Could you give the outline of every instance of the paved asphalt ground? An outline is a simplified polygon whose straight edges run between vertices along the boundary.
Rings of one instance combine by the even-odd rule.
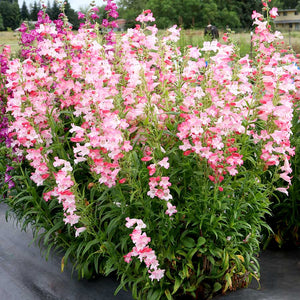
[[[52,255],[47,262],[41,255],[39,248],[34,245],[29,245],[32,238],[30,231],[26,232],[21,232],[12,219],[7,222],[5,220],[5,206],[0,203],[0,300],[93,300],[132,300],[130,292],[120,291],[117,296],[114,296],[114,291],[118,285],[117,281],[113,278],[99,278],[93,281],[78,281],[76,277],[71,278],[71,268],[68,266],[62,274],[60,270],[60,263],[61,257],[58,255]],[[225,296],[218,296],[213,300],[300,300],[300,249],[291,251],[267,251],[261,254],[260,258],[261,268],[261,289],[257,291],[257,285],[254,281],[250,288],[237,291]]]

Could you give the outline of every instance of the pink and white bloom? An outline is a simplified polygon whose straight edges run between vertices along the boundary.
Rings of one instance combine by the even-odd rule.
[[[273,7],[269,12],[269,13],[272,18],[276,18],[278,15],[278,8],[277,7]]]
[[[169,163],[168,162],[169,158],[168,157],[164,157],[166,158],[162,158],[164,159],[158,162],[158,163],[160,166],[165,168],[166,169],[170,168],[169,167]]]

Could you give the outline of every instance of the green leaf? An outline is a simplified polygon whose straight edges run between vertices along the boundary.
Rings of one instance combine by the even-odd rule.
[[[182,244],[187,248],[191,248],[195,247],[196,244],[194,239],[190,237],[186,237],[182,240]]]
[[[99,240],[98,239],[94,239],[96,240],[93,240],[87,243],[82,253],[82,256],[84,256],[84,255],[93,245],[98,244],[99,244]]]
[[[172,191],[173,189],[177,194],[179,198],[181,193],[182,188],[180,188],[176,185],[172,185],[171,187]]]
[[[129,279],[125,280],[124,281],[123,276],[125,279],[125,274],[123,274],[121,281],[119,285],[116,289],[114,293],[114,296],[116,296],[121,289],[125,289],[126,284],[129,282]]]
[[[65,253],[64,258],[64,262],[66,266],[69,257],[72,251],[74,251],[75,247],[75,244],[73,244],[73,245],[69,247]]]
[[[213,289],[213,293],[217,292],[218,291],[222,288],[222,286],[219,282],[215,282]]]
[[[184,257],[187,257],[187,253],[182,250],[177,250],[176,253]]]
[[[225,276],[225,278],[224,278],[226,282],[224,289],[224,292],[227,291],[228,288],[232,288],[232,281],[231,277],[229,273],[226,273]]]
[[[174,286],[173,290],[172,295],[175,294],[181,285],[183,281],[180,277],[176,277],[175,280]]]
[[[58,229],[62,228],[64,225],[64,223],[62,219],[61,221],[59,221],[45,234],[44,239],[44,245],[47,245],[48,241],[52,234],[54,234],[54,232],[58,231]]]
[[[151,294],[152,290],[150,290],[148,295],[147,296],[147,300],[156,300],[161,298],[161,296],[160,298],[161,294],[159,290],[156,290],[152,293]]]
[[[168,300],[173,300],[173,297],[172,297],[170,292],[167,288],[165,291],[165,294]]]

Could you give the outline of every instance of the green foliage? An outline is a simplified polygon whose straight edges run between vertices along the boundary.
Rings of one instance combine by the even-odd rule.
[[[126,26],[130,27],[134,26],[134,20],[136,16],[140,14],[142,10],[151,9],[156,20],[156,23],[159,28],[167,28],[175,24],[177,24],[184,28],[204,28],[209,22],[221,28],[225,28],[226,25],[232,28],[250,28],[252,24],[251,16],[249,16],[249,12],[254,10],[261,11],[261,0],[255,0],[243,2],[239,1],[212,1],[188,0],[184,1],[180,0],[142,0],[136,1],[122,0],[119,1],[120,9],[120,16],[128,21]]]
[[[25,1],[24,0],[21,8],[21,19],[24,20],[28,20],[30,16],[29,11],[28,9]]]
[[[43,245],[45,258],[49,256],[50,251],[65,251],[61,267],[63,271],[66,262],[71,261],[80,278],[91,278],[101,274],[108,275],[115,271],[120,276],[120,289],[127,285],[132,291],[134,299],[172,299],[176,296],[187,295],[201,299],[207,299],[214,294],[247,286],[252,278],[259,275],[259,267],[254,255],[259,251],[259,234],[265,224],[262,218],[268,210],[269,200],[266,185],[257,180],[257,175],[262,179],[265,175],[263,171],[249,172],[252,167],[250,149],[251,142],[249,139],[249,154],[246,149],[243,155],[250,158],[234,179],[229,177],[221,184],[227,189],[222,192],[207,178],[207,167],[204,161],[197,162],[193,156],[186,158],[176,144],[168,154],[171,159],[169,164],[176,167],[170,174],[170,181],[175,183],[172,187],[173,201],[179,211],[172,220],[165,218],[159,200],[147,200],[148,171],[145,165],[140,162],[142,151],[130,153],[121,170],[128,175],[128,183],[110,189],[91,184],[85,191],[86,183],[92,179],[82,166],[75,170],[76,181],[79,187],[81,196],[85,198],[84,207],[80,207],[83,223],[88,224],[88,229],[78,237],[74,238],[74,229],[64,225],[61,206],[55,199],[47,203],[42,199],[42,195],[48,188],[37,188],[30,179],[31,167],[23,163],[14,172],[15,190],[3,200],[10,206],[9,214],[13,213],[25,231],[30,224],[34,232],[34,240],[38,245]],[[157,286],[148,279],[146,267],[136,259],[128,265],[123,259],[123,255],[131,250],[132,243],[129,236],[130,231],[123,225],[127,215],[142,219],[147,225],[147,234],[152,237],[151,246],[159,252],[158,258],[166,268],[165,278]],[[60,135],[60,131],[71,122],[63,118],[64,122],[58,123],[55,131]],[[161,144],[169,144],[170,136],[166,133],[160,139]],[[60,150],[68,151],[68,138]],[[158,149],[155,157],[162,155]],[[121,207],[114,203],[122,203]]]
[[[16,1],[11,2],[7,1],[0,1],[0,10],[2,17],[4,30],[7,30],[8,27],[12,28],[13,30],[17,28],[19,26],[20,20],[20,10],[18,2]]]
[[[3,31],[5,28],[4,29],[3,18],[1,14],[0,15],[0,31]]]
[[[33,21],[37,21],[38,13],[41,9],[40,3],[36,1],[34,1],[32,8],[31,6],[30,15],[30,19]],[[54,2],[55,4],[55,1]]]
[[[204,26],[205,26],[210,23],[214,24],[219,14],[218,11],[218,6],[213,0],[209,0],[202,3],[201,7],[202,17],[201,25]]]
[[[123,0],[119,1],[119,10],[118,10],[120,18],[126,19],[126,26],[129,27],[134,27],[136,23],[135,18],[144,10],[148,8],[147,5],[147,1],[141,0]]]
[[[231,28],[240,28],[241,26],[241,22],[238,13],[235,11],[231,11],[226,8],[225,8],[221,11],[220,12],[219,20],[221,27],[224,23]]]
[[[77,30],[79,28],[80,22],[78,18],[78,16],[74,9],[72,9],[70,4],[69,1],[65,1],[64,11],[67,17],[69,22],[73,25],[73,29]]]
[[[135,25],[134,18],[146,9],[151,9],[156,19],[156,23],[159,28],[168,28],[174,24],[178,24],[185,28],[202,28],[209,23],[211,23],[221,28],[228,26],[235,29],[240,28],[248,29],[252,27],[252,21],[250,12],[255,10],[261,13],[262,7],[261,0],[237,1],[239,0],[223,1],[219,0],[215,1],[211,0],[207,1],[193,0],[141,0],[137,1],[127,0],[119,0],[120,10],[120,16],[128,21],[127,26],[131,27]],[[299,1],[272,0],[271,5],[279,8],[280,9],[296,8]]]

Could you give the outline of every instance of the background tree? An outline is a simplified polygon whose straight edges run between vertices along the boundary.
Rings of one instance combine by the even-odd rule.
[[[58,16],[61,12],[59,7],[57,3],[55,2],[57,1],[53,1],[53,3],[51,7],[49,8],[48,13],[49,16],[51,20],[54,20],[58,18]]]
[[[51,4],[50,0],[48,0],[47,3],[46,7],[47,6],[46,11],[47,15],[51,18],[49,19],[53,19],[51,17]]]
[[[140,0],[136,1],[130,0],[120,0],[119,4],[120,6],[120,17],[130,21],[128,26],[134,26],[136,16],[146,9],[151,9],[156,19],[156,23],[159,28],[166,28],[171,26],[176,23],[184,28],[204,28],[209,22],[213,23],[219,27],[225,27],[227,25],[233,28],[238,28],[242,26],[248,28],[252,25],[251,14],[249,15],[249,11],[251,12],[255,9],[261,11],[261,0],[249,0],[245,3],[237,0],[183,0]],[[241,5],[246,6],[241,8]],[[248,10],[244,13],[247,8]]]
[[[39,1],[38,4],[35,0],[34,3],[31,9],[30,15],[30,19],[33,21],[37,21],[37,17],[38,13],[41,9]]]
[[[241,27],[241,22],[237,12],[235,11],[227,10],[229,9],[225,8],[219,12],[219,15],[217,25],[220,28],[226,29],[224,28],[228,26],[232,29],[242,28]]]
[[[177,18],[177,23],[183,27],[184,28],[198,27],[200,23],[200,13],[201,1],[199,0],[174,0],[174,5],[176,10]]]
[[[118,9],[119,15],[119,17],[127,20],[126,26],[129,27],[133,27],[136,23],[135,19],[143,10],[151,8],[148,5],[148,1],[146,0],[120,0],[118,3],[119,11]]]
[[[23,2],[20,13],[21,19],[22,20],[28,20],[30,16],[29,11],[28,9],[25,1],[23,1]]]
[[[281,1],[283,4],[283,8],[286,9],[295,9],[298,3],[298,0],[283,0]]]
[[[0,31],[6,30],[5,29],[4,27],[2,15],[0,13]]]
[[[210,23],[214,24],[219,22],[215,22],[218,20],[219,14],[218,5],[213,0],[209,0],[207,1],[203,1],[200,6],[201,14],[201,23],[202,27],[204,27],[208,25]],[[218,26],[221,24],[215,24],[218,25]]]
[[[9,28],[13,30],[20,26],[20,8],[18,2],[19,1],[14,1],[10,0],[12,1],[0,1],[0,13],[2,14],[3,24],[4,30],[7,30]]]
[[[254,11],[261,12],[262,10],[262,4],[261,0],[249,0],[247,1],[236,1],[238,5],[236,7],[236,11],[240,19],[241,27],[241,28],[245,29],[249,29],[252,28],[253,21],[251,17],[251,13],[248,13]]]
[[[86,15],[90,8],[90,5],[86,4],[83,4],[82,6],[81,4],[78,10],[79,11]]]
[[[147,8],[151,9],[155,18],[156,18],[156,22],[155,22],[159,28],[167,28],[175,24],[182,25],[183,22],[182,17],[178,12],[178,4],[176,0],[173,1],[175,2],[169,1],[153,0],[149,0]]]
[[[73,29],[76,30],[78,30],[80,23],[79,18],[78,20],[78,15],[75,11],[75,10],[71,8],[70,3],[66,0],[65,3],[65,8],[64,6],[66,16],[67,16],[69,22],[73,25]]]

